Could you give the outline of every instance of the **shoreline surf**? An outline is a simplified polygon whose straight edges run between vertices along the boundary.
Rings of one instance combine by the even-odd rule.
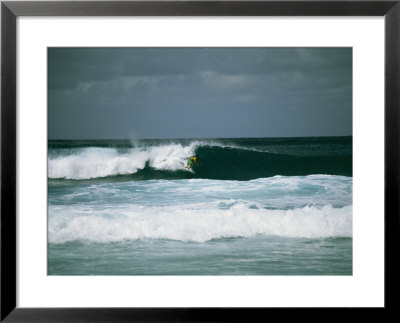
[[[173,140],[117,141],[48,141],[48,221],[49,275],[297,275],[352,275],[352,137],[326,137],[321,138],[262,138]],[[184,169],[188,158],[197,153],[202,164],[195,167],[193,174]]]

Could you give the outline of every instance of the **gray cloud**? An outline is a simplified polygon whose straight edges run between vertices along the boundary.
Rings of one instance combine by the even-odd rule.
[[[127,138],[131,132],[142,138],[184,137],[205,136],[210,137],[352,135],[352,48],[49,48],[48,53],[49,82],[48,89],[49,138]]]

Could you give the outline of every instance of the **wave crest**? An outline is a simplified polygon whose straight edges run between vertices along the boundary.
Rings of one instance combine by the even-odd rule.
[[[162,170],[169,170],[173,171],[184,168],[188,159],[194,152],[198,144],[193,142],[191,145],[185,146],[178,144],[174,144],[161,146],[141,147],[132,148],[122,153],[115,148],[84,148],[72,154],[50,158],[48,162],[48,177],[54,179],[60,178],[71,179],[87,179],[119,175],[135,174],[138,170],[144,169],[147,165],[155,169]]]
[[[95,147],[91,146],[78,147],[74,146],[68,147],[50,148],[48,163],[48,178],[53,179],[63,179],[82,180],[100,178],[107,178],[112,181],[114,176],[127,176],[131,179],[147,180],[152,179],[171,179],[198,178],[232,180],[249,180],[259,178],[271,177],[277,175],[294,176],[316,174],[323,174],[352,176],[352,157],[351,150],[339,149],[334,146],[326,145],[318,148],[299,145],[294,148],[290,145],[282,147],[277,150],[270,145],[256,145],[244,140],[220,142],[216,140],[194,140],[142,142],[142,145],[128,146]],[[195,153],[199,154],[202,163],[195,169],[195,175],[185,171],[187,159]]]
[[[115,211],[111,217],[106,210],[99,210],[93,214],[87,214],[84,209],[52,206],[50,210],[49,227],[49,241],[53,243],[61,243],[74,240],[100,242],[110,242],[151,238],[201,242],[228,237],[249,237],[261,234],[298,238],[352,237],[352,206],[337,208],[327,205],[322,207],[310,206],[287,210],[274,210],[258,209],[252,204],[241,202],[228,207],[219,207],[216,203],[205,205],[186,205],[180,208],[172,207],[132,207]]]

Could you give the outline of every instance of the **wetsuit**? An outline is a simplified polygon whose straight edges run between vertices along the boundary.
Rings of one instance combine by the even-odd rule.
[[[197,157],[191,157],[190,159],[189,157],[188,163],[188,167],[190,167],[190,168],[194,166],[196,162],[196,164],[198,163],[197,159],[199,158]]]

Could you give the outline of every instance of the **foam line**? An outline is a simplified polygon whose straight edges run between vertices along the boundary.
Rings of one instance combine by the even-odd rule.
[[[82,241],[103,242],[143,239],[147,238],[202,242],[227,237],[250,237],[258,234],[302,238],[352,237],[352,206],[337,208],[327,205],[322,207],[308,206],[301,208],[286,210],[270,210],[253,208],[250,203],[244,202],[233,203],[230,207],[221,208],[219,202],[214,202],[182,206],[148,207],[131,205],[112,210],[108,210],[103,207],[93,208],[70,206],[49,206],[49,241],[53,243],[60,243],[78,240]]]

